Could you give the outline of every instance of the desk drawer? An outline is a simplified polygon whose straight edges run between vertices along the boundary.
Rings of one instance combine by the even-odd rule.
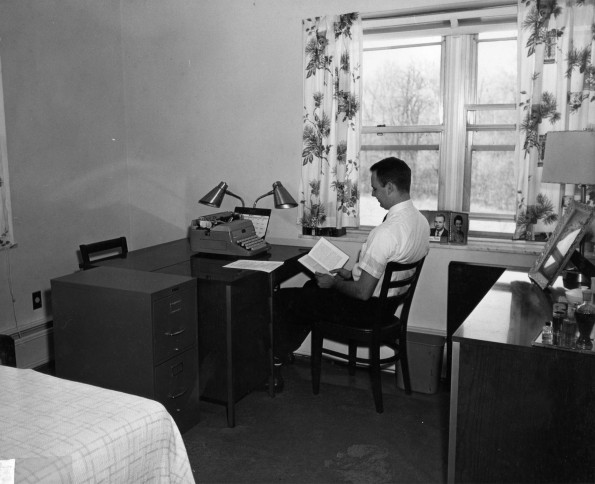
[[[195,424],[198,419],[199,393],[198,376],[198,355],[196,347],[192,348],[160,365],[155,368],[155,399],[164,405],[176,422],[181,432]]]
[[[196,343],[197,327],[196,298],[193,290],[181,290],[166,297],[156,300],[153,304],[154,334],[154,348],[155,362],[159,363],[180,353]]]

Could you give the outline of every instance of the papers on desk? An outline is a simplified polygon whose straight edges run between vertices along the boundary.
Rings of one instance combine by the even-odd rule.
[[[224,268],[245,269],[263,271],[269,273],[279,267],[283,265],[283,262],[273,261],[264,261],[254,260],[242,259],[223,266]]]
[[[10,459],[6,460],[0,460],[0,484],[14,484],[15,480],[15,459]]]

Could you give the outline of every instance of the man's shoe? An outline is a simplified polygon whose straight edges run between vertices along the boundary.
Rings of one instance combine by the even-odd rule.
[[[284,388],[284,381],[283,377],[279,374],[273,377],[274,385],[274,393],[277,394],[282,392]],[[264,384],[263,386],[263,390],[268,392],[270,387],[269,386],[269,379],[267,379]]]
[[[285,364],[293,364],[295,361],[295,356],[293,352],[289,352],[280,356],[274,356],[274,365],[277,366],[281,366]]]

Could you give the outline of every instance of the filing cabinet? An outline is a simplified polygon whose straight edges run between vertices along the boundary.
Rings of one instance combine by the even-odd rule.
[[[160,401],[170,413],[182,432],[193,426],[199,419],[198,352],[197,333],[197,280],[191,277],[110,267],[98,267],[51,280],[54,323],[54,340],[56,376],[141,396]]]

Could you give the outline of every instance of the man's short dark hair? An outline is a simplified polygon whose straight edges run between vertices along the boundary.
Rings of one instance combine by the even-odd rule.
[[[370,167],[370,172],[375,172],[378,180],[383,187],[389,182],[391,182],[396,186],[399,191],[409,193],[411,184],[411,170],[407,164],[402,160],[395,157],[389,157],[377,162]]]

